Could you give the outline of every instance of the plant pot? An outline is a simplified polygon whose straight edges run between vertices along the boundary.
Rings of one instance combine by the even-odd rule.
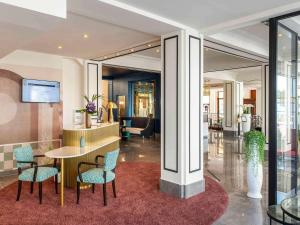
[[[242,129],[243,133],[245,133],[251,130],[251,114],[243,114],[242,117]]]
[[[91,122],[91,114],[87,113],[86,114],[86,121],[85,119],[86,124],[86,128],[91,128],[92,123]]]
[[[247,175],[248,191],[247,196],[251,198],[255,198],[259,199],[262,198],[261,191],[263,179],[263,168],[262,164],[259,160],[258,153],[258,149],[254,149],[259,147],[256,145],[251,145],[250,147],[252,148],[253,156],[248,162],[247,169]]]

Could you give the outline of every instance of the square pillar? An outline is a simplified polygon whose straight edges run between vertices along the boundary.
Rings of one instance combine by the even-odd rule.
[[[203,174],[203,126],[202,103],[203,71],[202,67],[203,63],[202,55],[203,43],[203,39],[198,33],[185,30],[181,30],[173,33],[162,36],[162,74],[161,78],[162,90],[162,122],[161,153],[161,173],[160,190],[167,193],[180,198],[188,198],[204,191],[205,185]]]
[[[224,114],[223,129],[224,135],[233,136],[237,136],[238,130],[238,115],[242,116],[243,110],[243,82],[231,81],[227,81],[229,82],[224,83]]]

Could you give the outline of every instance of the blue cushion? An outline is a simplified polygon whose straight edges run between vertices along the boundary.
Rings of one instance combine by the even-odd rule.
[[[123,125],[125,125],[127,127],[131,127],[132,125],[132,120],[123,120]]]
[[[23,147],[19,147],[14,149],[13,151],[16,161],[33,161],[33,151],[31,147],[32,146],[25,146]],[[22,163],[17,163],[17,167],[19,168],[27,166],[31,165],[30,164]]]
[[[41,182],[51,177],[56,175],[58,173],[58,169],[57,168],[49,167],[39,167],[37,172],[36,181],[37,182]],[[25,170],[18,176],[19,180],[24,181],[33,181],[34,169],[35,168],[30,168]]]
[[[105,183],[104,182],[104,179],[103,174],[104,176],[104,172],[103,168],[94,168],[82,173],[82,179],[84,183],[101,184]],[[111,171],[107,171],[106,174],[106,182],[109,182],[115,179],[115,173]],[[77,176],[77,181],[80,182],[79,176]]]

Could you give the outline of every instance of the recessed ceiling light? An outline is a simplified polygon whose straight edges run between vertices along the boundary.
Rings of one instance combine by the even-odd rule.
[[[60,45],[59,44],[58,49],[62,49],[62,46]]]
[[[132,52],[134,52],[134,49],[129,50]]]
[[[104,59],[107,59],[107,56],[105,56]]]
[[[282,34],[280,33],[278,33],[278,37],[282,37]]]
[[[84,34],[83,37],[86,39],[89,37],[88,34]]]
[[[148,44],[148,47],[152,47],[152,45],[150,44]]]
[[[159,53],[160,51],[160,49],[156,49],[156,52]]]

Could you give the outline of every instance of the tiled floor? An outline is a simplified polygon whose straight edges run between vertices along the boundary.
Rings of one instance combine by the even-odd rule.
[[[211,132],[208,142],[208,152],[205,153],[205,174],[212,177],[220,183],[228,193],[229,197],[229,206],[225,213],[214,225],[267,225],[269,222],[265,212],[267,203],[267,163],[264,167],[263,200],[250,199],[246,195],[247,186],[246,175],[246,165],[242,151],[242,140],[237,138],[223,137],[222,133],[218,132]],[[153,139],[143,139],[138,137],[134,137],[129,141],[125,141],[121,143],[121,148],[120,161],[139,161],[160,162],[160,142],[159,138]],[[10,177],[0,178],[0,189],[14,181],[17,177],[14,176]]]

